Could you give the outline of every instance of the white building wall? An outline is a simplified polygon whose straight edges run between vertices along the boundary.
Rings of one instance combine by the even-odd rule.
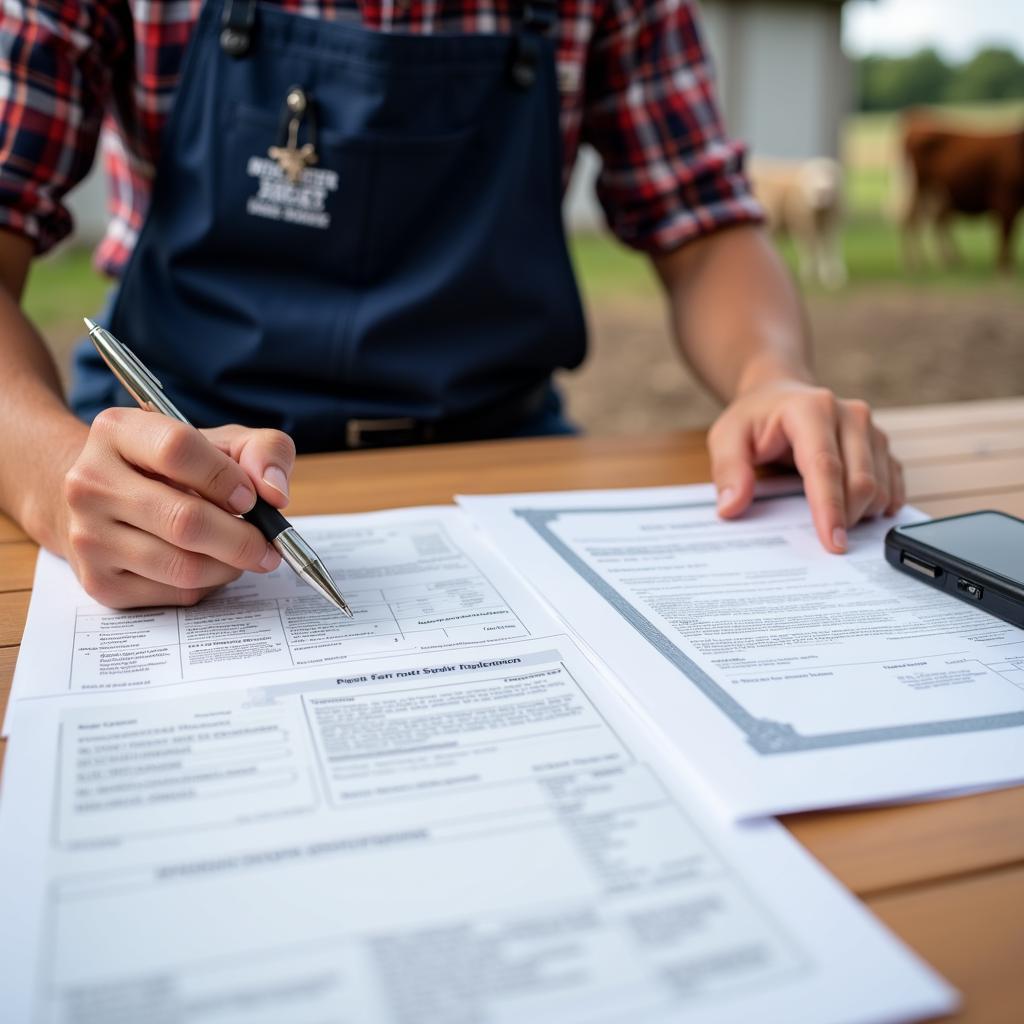
[[[709,39],[723,85],[723,105],[730,131],[748,142],[753,152],[762,156],[797,159],[823,155],[838,156],[840,123],[846,108],[848,68],[840,48],[840,4],[774,0],[763,3],[726,4],[727,38]],[[710,0],[705,5],[709,11],[724,5]]]
[[[100,157],[98,156],[89,175],[82,183],[67,196],[66,203],[72,214],[74,225],[73,244],[94,246],[101,237],[107,225],[106,192],[106,184]]]

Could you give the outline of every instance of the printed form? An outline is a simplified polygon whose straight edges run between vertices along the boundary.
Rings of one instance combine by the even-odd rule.
[[[892,937],[775,822],[729,825],[686,791],[641,722],[564,635],[464,650],[379,658],[301,681],[254,675],[225,689],[207,682],[25,701],[10,745],[0,812],[0,903],[11,926],[0,931],[0,977],[5,1021],[56,1024],[169,1021],[179,1024],[467,1024],[733,1023],[753,1019],[794,1024],[847,1024],[931,1018],[955,1006],[956,993]]]
[[[533,617],[536,606],[515,574],[491,554],[463,513],[448,505],[342,517],[301,517],[295,522],[329,567],[355,613],[353,620],[334,611],[284,564],[269,575],[248,574],[196,607],[111,611],[89,599],[64,561],[44,551],[40,553],[29,616],[7,716],[5,735],[21,699],[50,698],[77,693],[105,693],[181,685],[190,681],[317,674],[323,667],[405,653],[467,648],[502,639],[542,635],[552,621]]]
[[[96,608],[61,564],[42,559],[16,684],[16,713],[0,804],[0,902],[13,926],[0,931],[0,981],[5,1021],[56,1024],[173,1021],[177,1024],[598,1024],[629,1021],[728,1024],[750,1019],[826,1024],[916,1020],[950,1011],[956,993],[886,931],[776,823],[725,823],[687,789],[657,732],[650,730],[459,511],[450,507],[298,521],[357,607],[351,625],[283,573],[240,580],[221,597],[193,609],[116,613]]]
[[[714,490],[708,486],[459,498],[460,502],[528,579],[671,742],[682,762],[726,812],[737,818],[888,800],[1024,780],[1024,632],[899,574],[883,559],[883,538],[893,520],[863,524],[851,532],[851,551],[843,557],[824,553],[816,539],[805,500],[773,484],[743,519],[725,523],[716,516]],[[910,510],[899,521],[921,518]]]

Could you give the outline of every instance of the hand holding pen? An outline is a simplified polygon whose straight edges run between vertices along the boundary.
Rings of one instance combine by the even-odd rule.
[[[326,569],[273,506],[287,504],[287,481],[295,454],[290,440],[281,432],[229,426],[201,432],[187,425],[160,390],[144,378],[146,370],[108,333],[86,321],[97,348],[124,355],[117,371],[133,396],[166,414],[156,417],[135,409],[110,409],[99,415],[65,481],[66,552],[87,592],[111,608],[194,603],[247,570],[264,573],[277,568],[283,556],[312,586],[322,582],[327,599],[334,590],[340,610],[349,612]],[[274,543],[236,515],[256,516]]]

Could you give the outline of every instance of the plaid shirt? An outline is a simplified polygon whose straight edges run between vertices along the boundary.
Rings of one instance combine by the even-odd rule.
[[[100,138],[108,180],[110,224],[96,254],[97,266],[115,276],[123,270],[146,212],[163,129],[177,89],[185,50],[202,0],[3,0],[0,9],[0,226],[31,237],[41,253],[70,233],[72,220],[61,198],[88,173]],[[557,46],[565,182],[568,178],[581,140],[592,144],[604,160],[597,191],[611,228],[622,241],[637,248],[663,252],[725,225],[761,219],[742,170],[743,147],[725,137],[714,97],[709,66],[689,0],[560,0]],[[362,24],[379,32],[514,32],[522,0],[358,0]],[[357,0],[277,0],[283,8],[310,17],[335,18]]]

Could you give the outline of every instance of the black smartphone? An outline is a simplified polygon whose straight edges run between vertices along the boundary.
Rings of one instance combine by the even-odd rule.
[[[918,580],[958,598],[1017,626],[1024,626],[1024,520],[997,511],[981,511],[919,523],[894,527],[888,531],[885,541],[885,557],[894,567]]]

